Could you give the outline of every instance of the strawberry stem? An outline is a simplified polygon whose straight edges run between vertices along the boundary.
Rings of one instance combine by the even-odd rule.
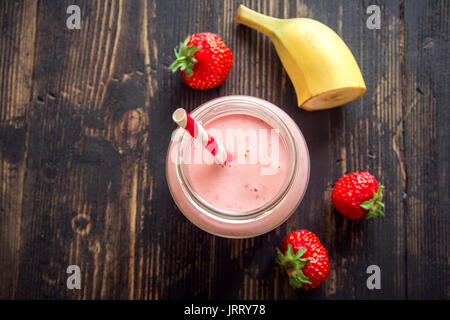
[[[194,57],[195,53],[201,49],[192,45],[192,44],[188,45],[189,39],[189,35],[184,41],[180,43],[178,50],[175,47],[174,51],[176,59],[169,67],[172,72],[176,72],[179,69],[185,72],[188,77],[191,77],[193,74],[193,65],[199,61]]]
[[[368,210],[368,212],[366,215],[366,219],[374,218],[379,216],[380,215],[384,217],[385,215],[381,208],[384,208],[384,204],[382,201],[384,186],[380,185],[378,187],[378,192],[373,191],[373,198],[367,201],[366,201],[360,205],[363,209]]]
[[[284,255],[278,248],[276,258],[279,265],[284,268],[285,271],[289,278],[290,285],[294,288],[301,288],[305,284],[311,284],[310,279],[303,273],[302,268],[312,259],[308,258],[301,258],[305,252],[307,248],[301,247],[294,255],[293,249],[291,244],[288,244],[287,250]]]

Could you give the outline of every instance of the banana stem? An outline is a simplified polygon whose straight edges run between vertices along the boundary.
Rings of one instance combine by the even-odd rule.
[[[251,28],[261,32],[267,36],[272,37],[276,31],[282,19],[279,19],[267,16],[252,10],[243,5],[240,5],[237,11],[235,18],[236,22],[247,26]]]

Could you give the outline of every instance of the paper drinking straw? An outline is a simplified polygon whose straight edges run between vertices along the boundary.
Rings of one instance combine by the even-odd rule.
[[[172,115],[173,121],[183,128],[196,140],[214,156],[215,161],[219,164],[227,164],[231,163],[233,158],[231,153],[227,152],[224,147],[211,136],[207,133],[205,129],[196,121],[182,108],[178,108]]]

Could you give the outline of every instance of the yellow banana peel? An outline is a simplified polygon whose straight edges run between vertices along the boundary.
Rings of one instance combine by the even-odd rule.
[[[349,48],[339,36],[329,27],[315,20],[307,18],[281,19],[265,16],[242,5],[238,8],[235,21],[261,32],[271,39],[283,65],[295,88],[299,107],[311,111],[331,108],[343,105],[362,97],[367,90],[359,67]]]

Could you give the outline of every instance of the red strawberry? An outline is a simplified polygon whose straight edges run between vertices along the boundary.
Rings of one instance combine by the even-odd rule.
[[[225,44],[220,37],[212,33],[200,33],[189,36],[186,39],[175,52],[176,59],[169,68],[173,73],[179,69],[184,82],[189,86],[195,89],[206,89],[215,87],[223,83],[228,76],[233,63],[233,56],[231,51]]]
[[[316,235],[308,230],[298,230],[288,234],[281,244],[280,249],[277,249],[277,262],[286,272],[289,278],[290,285],[295,288],[303,288],[307,290],[318,287],[325,281],[329,274],[330,270],[329,259],[326,250]]]
[[[369,218],[377,217],[379,215],[384,216],[384,212],[380,209],[385,206],[382,202],[382,193],[384,188],[382,185],[378,185],[376,178],[367,172],[360,172],[358,173],[351,173],[344,176],[337,181],[332,192],[332,201],[334,206],[340,213],[349,218],[356,220],[364,217]]]

